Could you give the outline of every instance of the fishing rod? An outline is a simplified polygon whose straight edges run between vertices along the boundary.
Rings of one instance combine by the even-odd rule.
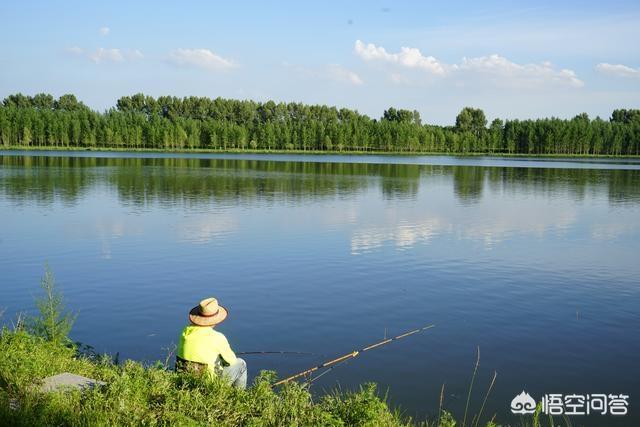
[[[334,367],[339,364],[348,360],[356,357],[360,354],[373,349],[401,339],[425,330],[435,327],[434,323],[426,326],[404,333],[392,338],[388,338],[373,344],[367,346],[359,350],[355,350],[351,352],[308,369],[281,380],[273,384],[273,387],[289,382],[300,377],[305,376],[323,368]]]
[[[353,360],[353,358],[349,358],[341,361],[328,367],[325,371],[314,377],[309,376],[306,382],[305,380],[305,385],[309,386],[314,382],[318,380],[323,376],[329,373],[334,369]],[[402,338],[412,334],[418,332],[428,329],[436,325],[429,325],[425,327],[418,330],[410,331],[410,333],[404,334],[389,340],[393,341],[395,339]],[[367,349],[373,348],[375,346],[369,346]],[[386,327],[385,329],[385,338],[386,336]],[[381,345],[383,343],[377,343]]]

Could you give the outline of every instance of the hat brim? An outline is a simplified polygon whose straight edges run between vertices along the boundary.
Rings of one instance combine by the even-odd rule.
[[[200,313],[200,307],[196,306],[190,310],[189,316],[189,320],[195,325],[200,326],[213,326],[221,323],[227,318],[228,314],[228,310],[224,307],[220,306],[217,314],[213,316],[202,316]]]

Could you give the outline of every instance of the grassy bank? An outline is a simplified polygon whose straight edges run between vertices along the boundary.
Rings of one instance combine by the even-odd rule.
[[[108,147],[84,147],[36,146],[7,146],[0,149],[15,151],[35,151],[85,152],[154,153],[176,153],[180,154],[189,153],[212,154],[300,154],[323,155],[355,155],[398,156],[441,156],[464,157],[495,157],[514,158],[585,159],[640,159],[640,156],[632,155],[587,155],[565,154],[536,154],[502,153],[472,152],[463,153],[445,152],[399,151],[391,151],[323,150],[303,150],[235,149],[168,149],[140,148]]]
[[[169,371],[161,365],[146,367],[132,360],[116,366],[109,357],[93,359],[79,356],[74,349],[21,331],[3,329],[0,338],[0,418],[5,425],[222,425],[228,426],[247,425],[378,425],[385,426],[408,425],[411,420],[402,420],[398,414],[392,412],[377,394],[373,385],[366,386],[358,393],[340,395],[332,394],[314,402],[306,389],[296,384],[287,385],[277,393],[270,386],[273,375],[266,372],[257,379],[254,386],[245,391],[237,390],[220,380],[211,381]],[[105,381],[106,386],[82,393],[78,391],[42,394],[34,386],[40,379],[63,372],[70,372]],[[11,408],[11,401],[18,402],[18,408]]]

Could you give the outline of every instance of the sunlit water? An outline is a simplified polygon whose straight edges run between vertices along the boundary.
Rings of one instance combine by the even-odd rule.
[[[312,387],[319,393],[338,385],[346,390],[366,381],[377,381],[383,393],[388,389],[391,403],[420,418],[437,414],[441,386],[445,383],[444,406],[461,418],[478,346],[481,356],[470,413],[478,411],[494,370],[498,375],[484,414],[503,421],[518,420],[509,414],[510,400],[524,389],[538,399],[544,393],[630,393],[630,415],[623,418],[595,417],[572,420],[593,425],[639,423],[634,404],[640,396],[640,164],[633,161],[582,161],[436,157],[324,156],[70,154],[0,152],[0,307],[7,308],[3,320],[9,323],[17,312],[31,312],[46,261],[51,266],[70,308],[80,313],[71,337],[105,352],[145,361],[164,359],[184,326],[188,309],[204,297],[214,295],[231,310],[229,319],[220,327],[236,350],[297,350],[335,357],[385,337],[434,322],[436,328],[367,353],[323,377]],[[283,377],[322,361],[323,356],[246,356],[252,376],[262,369],[276,369]]]

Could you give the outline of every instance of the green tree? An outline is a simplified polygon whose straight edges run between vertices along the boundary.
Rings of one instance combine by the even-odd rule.
[[[21,140],[21,144],[27,146],[31,144],[32,140],[32,132],[30,128],[31,127],[25,126],[22,133]]]
[[[456,118],[456,128],[462,132],[472,132],[476,137],[480,137],[482,133],[486,128],[487,120],[483,111],[483,110],[470,107],[464,107]]]
[[[84,107],[82,103],[78,102],[77,98],[72,94],[65,94],[60,97],[55,103],[55,109],[59,110],[68,111],[74,111],[80,109]]]
[[[40,110],[53,110],[55,107],[55,101],[52,95],[48,94],[41,93],[37,94],[33,97],[32,103],[33,107]]]
[[[40,315],[28,319],[27,326],[30,332],[47,340],[60,343],[65,343],[70,341],[68,335],[76,319],[76,315],[65,311],[63,296],[56,288],[55,278],[48,264],[45,268],[45,273],[41,280],[41,288],[44,294],[36,299],[36,304]]]

